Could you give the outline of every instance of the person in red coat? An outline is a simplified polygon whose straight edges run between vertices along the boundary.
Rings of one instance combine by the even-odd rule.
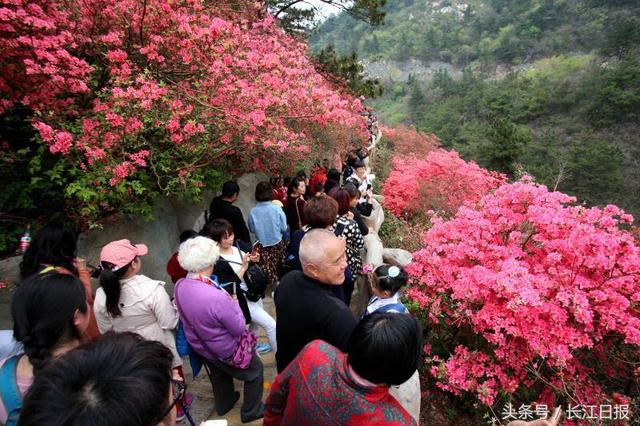
[[[312,171],[307,190],[307,194],[310,196],[315,196],[318,187],[323,187],[328,178],[327,174],[328,172],[328,168],[324,166],[324,164],[328,164],[328,160],[324,160],[323,162],[323,166],[318,166]]]
[[[393,396],[389,395],[389,386],[403,383],[413,375],[419,363],[422,349],[421,329],[416,319],[407,314],[387,313],[375,313],[362,319],[355,328],[349,340],[347,354],[343,353],[333,346],[321,340],[315,340],[308,344],[275,380],[265,403],[264,426],[319,424],[362,425],[369,424],[401,426],[416,425],[415,421]]]
[[[282,176],[271,177],[270,183],[272,187],[273,195],[273,199],[281,202],[284,208],[286,207],[287,197],[287,187],[284,185]]]
[[[180,278],[185,278],[188,272],[181,267],[177,259],[178,254],[176,251],[169,260],[167,264],[166,269],[168,274],[171,278],[174,285]],[[186,230],[181,233],[179,238],[180,244],[187,240],[198,236],[198,233],[192,230]]]

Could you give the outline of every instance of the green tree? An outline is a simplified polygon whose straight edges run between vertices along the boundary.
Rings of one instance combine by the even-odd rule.
[[[584,80],[581,90],[588,100],[587,113],[598,127],[604,127],[623,122],[637,122],[640,117],[640,60],[633,56],[626,56],[620,62],[610,64],[607,68],[596,69],[594,77]]]
[[[372,98],[379,97],[382,93],[382,87],[378,80],[367,79],[363,74],[364,68],[359,62],[355,53],[347,56],[341,56],[336,53],[333,46],[330,45],[326,48],[321,50],[315,57],[318,68],[326,77],[338,84],[345,83],[349,90],[354,94]]]
[[[285,30],[292,33],[303,33],[307,32],[316,24],[317,10],[315,7],[298,7],[307,3],[306,0],[266,0],[268,10],[278,19]],[[385,16],[384,7],[387,0],[318,0],[345,12],[355,18],[366,22],[372,25],[380,25],[383,21]]]
[[[479,160],[483,164],[489,169],[505,173],[510,176],[514,176],[517,163],[524,151],[526,146],[531,142],[532,138],[530,130],[525,126],[518,125],[505,118],[493,115],[488,118],[488,127],[486,137],[488,142],[478,148]]]
[[[407,85],[409,88],[409,93],[408,106],[410,114],[410,118],[414,123],[419,121],[424,114],[426,109],[426,98],[419,83],[418,83],[413,75],[411,74]]]
[[[547,130],[535,141],[533,141],[525,146],[523,154],[520,159],[523,171],[535,177],[536,181],[546,185],[552,189],[557,188],[562,181],[566,179],[567,169],[567,160],[560,148],[563,142],[562,136],[552,130]]]
[[[398,60],[403,61],[410,59],[413,55],[412,47],[408,36],[404,33],[400,34],[400,39],[398,43],[398,49],[395,55]]]
[[[617,146],[588,133],[577,139],[571,147],[567,155],[567,162],[566,179],[560,183],[560,189],[576,196],[581,200],[590,205],[601,205],[614,202],[618,199],[623,178],[622,169],[623,155]]]
[[[620,60],[631,51],[638,48],[640,44],[640,18],[626,11],[613,14],[609,17],[608,30],[606,32],[601,50],[603,54],[617,56]]]
[[[380,44],[377,36],[375,33],[370,36],[365,37],[364,40],[362,49],[364,53],[370,55],[374,55],[380,51]]]

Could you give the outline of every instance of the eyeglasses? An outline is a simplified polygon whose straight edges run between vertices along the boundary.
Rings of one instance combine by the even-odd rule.
[[[171,404],[161,418],[167,417],[177,403],[184,397],[186,390],[186,386],[185,382],[173,379],[171,379],[172,389],[173,394],[174,398]]]

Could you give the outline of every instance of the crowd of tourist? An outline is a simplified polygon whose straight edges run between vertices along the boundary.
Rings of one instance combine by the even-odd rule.
[[[194,374],[204,365],[212,385],[215,413],[223,417],[242,399],[240,410],[242,423],[264,418],[264,424],[412,425],[418,422],[389,392],[389,387],[404,384],[417,372],[423,345],[421,326],[402,303],[402,289],[410,279],[401,265],[380,265],[370,273],[365,270],[362,255],[364,237],[371,231],[363,218],[371,214],[372,181],[364,164],[368,150],[354,150],[339,170],[331,167],[329,161],[289,178],[278,176],[255,186],[255,204],[246,217],[235,204],[241,189],[235,181],[226,182],[210,206],[204,228],[182,232],[178,251],[167,260],[167,272],[175,284],[172,296],[164,289],[164,282],[143,275],[147,245],[123,239],[110,242],[101,249],[98,269],[91,271],[77,253],[77,234],[65,225],[50,224],[43,227],[25,253],[21,268],[22,279],[12,299],[13,336],[22,347],[15,356],[5,353],[0,365],[0,421],[8,425],[172,425],[186,417],[194,425],[188,409],[194,398],[187,390],[182,358],[188,354]],[[278,376],[264,400],[264,367],[260,354],[275,351]],[[351,298],[358,280],[368,283],[366,310],[357,313]],[[274,297],[275,319],[265,308],[264,297]],[[89,279],[92,271],[100,280],[95,296]],[[234,379],[243,382],[242,395],[234,389]],[[257,344],[261,332],[269,343]]]

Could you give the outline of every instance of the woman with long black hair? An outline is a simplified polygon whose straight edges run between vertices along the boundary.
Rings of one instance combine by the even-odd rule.
[[[173,366],[183,378],[181,357],[177,354],[174,331],[178,322],[178,313],[164,288],[165,283],[140,274],[142,263],[140,257],[146,255],[148,250],[145,244],[133,244],[128,240],[124,239],[111,242],[102,248],[100,255],[100,288],[96,291],[95,312],[97,321],[101,334],[109,331],[122,332],[134,332],[149,340],[159,341],[172,351],[173,357]],[[190,404],[190,396],[182,400],[186,405]],[[183,415],[179,408],[179,417]]]
[[[306,192],[306,185],[304,177],[296,176],[291,182],[288,188],[287,196],[286,209],[285,211],[288,225],[291,233],[295,232],[297,230],[302,228],[305,223],[304,210],[305,202],[304,195]]]
[[[59,356],[79,346],[83,335],[89,323],[89,310],[86,301],[84,287],[76,276],[51,271],[31,275],[18,286],[12,298],[11,313],[13,320],[13,330],[15,339],[23,345],[24,353],[0,361],[0,379],[3,383],[0,387],[0,422],[9,426],[17,425],[24,395],[32,383],[35,375],[48,363],[51,358]]]
[[[94,299],[93,288],[91,284],[90,273],[85,260],[77,256],[77,243],[78,235],[72,227],[64,224],[51,222],[46,224],[37,234],[29,247],[24,254],[20,267],[21,279],[25,279],[31,275],[54,270],[59,273],[72,275],[78,278],[84,287],[86,300],[89,307],[89,324],[83,335],[83,341],[93,340],[98,337],[99,333],[93,310]]]

